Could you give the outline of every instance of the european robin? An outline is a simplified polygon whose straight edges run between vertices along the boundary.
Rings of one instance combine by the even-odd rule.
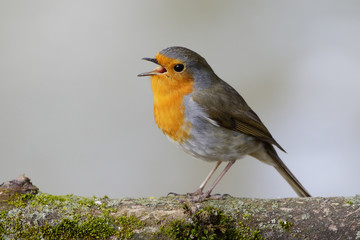
[[[216,163],[215,167],[205,179],[197,190],[190,195],[198,202],[210,197],[213,189],[234,163],[245,155],[249,155],[261,161],[274,167],[285,179],[300,197],[311,197],[308,192],[291,172],[279,157],[274,146],[285,152],[272,136],[258,116],[248,105],[235,89],[218,77],[203,57],[193,51],[183,47],[169,47],[159,52],[155,58],[142,58],[158,65],[153,71],[142,73],[137,76],[150,76],[154,102],[154,115],[156,123],[166,136],[186,152],[196,158]],[[203,191],[205,186],[218,167],[224,161],[227,165],[207,191]]]

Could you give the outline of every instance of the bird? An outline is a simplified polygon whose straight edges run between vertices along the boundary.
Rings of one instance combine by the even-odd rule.
[[[188,194],[195,201],[199,202],[212,198],[211,192],[236,161],[248,155],[274,167],[300,197],[312,197],[309,193],[283,162],[278,155],[274,147],[286,152],[272,136],[258,116],[248,105],[243,98],[234,88],[217,76],[205,59],[197,53],[187,48],[178,46],[173,46],[164,49],[157,53],[154,59],[146,57],[141,59],[157,64],[154,70],[138,74],[138,77],[150,76],[151,85],[154,101],[154,116],[156,124],[169,139],[187,153],[196,158],[209,162],[216,162],[215,166],[210,172],[195,192]],[[222,162],[228,163],[223,170],[208,189],[204,191],[206,185]]]

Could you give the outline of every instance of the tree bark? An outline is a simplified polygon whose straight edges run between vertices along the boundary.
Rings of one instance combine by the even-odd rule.
[[[38,188],[31,184],[31,180],[23,175],[16,179],[0,185],[0,239],[122,239],[126,238],[139,239],[202,239],[269,239],[360,239],[360,196],[348,197],[263,199],[238,198],[229,196],[219,200],[207,200],[201,203],[192,203],[188,197],[183,196],[152,198],[139,198],[135,199],[127,198],[118,199],[77,197],[72,195],[64,196],[55,196],[43,193],[38,193]]]

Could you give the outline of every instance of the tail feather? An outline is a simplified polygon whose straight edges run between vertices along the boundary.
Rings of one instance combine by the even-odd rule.
[[[309,193],[299,181],[292,173],[283,162],[278,155],[276,151],[272,145],[268,144],[266,147],[267,152],[270,156],[274,162],[273,166],[289,184],[298,195],[300,197],[312,197]]]

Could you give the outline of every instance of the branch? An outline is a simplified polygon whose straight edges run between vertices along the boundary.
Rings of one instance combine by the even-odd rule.
[[[16,179],[0,185],[0,239],[123,239],[127,238],[140,239],[225,239],[360,239],[360,196],[351,197],[313,198],[261,199],[255,199],[228,197],[221,200],[209,200],[202,203],[192,203],[185,197],[138,198],[110,199],[106,196],[101,198],[94,197],[88,198],[71,195],[63,196],[56,196],[38,192],[38,188],[31,184],[30,179],[22,175]]]

